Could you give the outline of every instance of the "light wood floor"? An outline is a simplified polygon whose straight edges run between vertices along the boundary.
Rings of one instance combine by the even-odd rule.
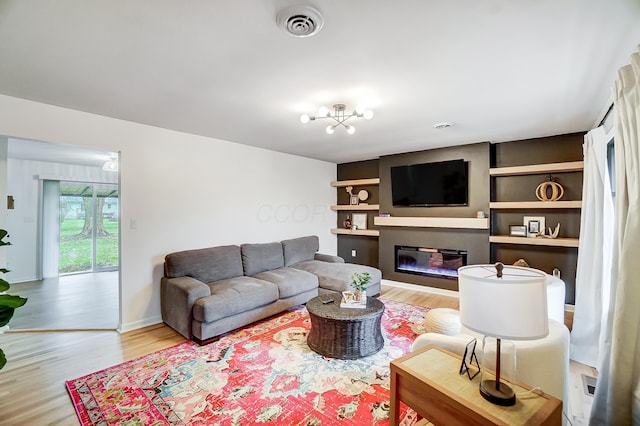
[[[10,324],[12,330],[39,330],[116,329],[118,324],[118,271],[68,275],[55,278],[12,284],[10,293],[29,298],[27,302],[23,307],[16,310]]]
[[[112,331],[15,332],[0,335],[0,344],[9,361],[0,374],[0,425],[79,425],[78,420],[64,385],[65,381],[183,342],[184,338],[165,325],[161,324],[122,334]],[[431,308],[441,307],[458,308],[457,298],[383,286],[382,297],[393,300]]]

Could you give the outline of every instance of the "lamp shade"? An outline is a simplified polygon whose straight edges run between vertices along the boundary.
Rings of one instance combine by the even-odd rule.
[[[497,277],[498,271],[495,265],[470,265],[458,269],[459,279],[460,322],[466,327],[481,334],[502,339],[519,340],[533,340],[542,338],[548,335],[548,326],[546,274],[536,269],[512,266],[502,266],[502,277]]]

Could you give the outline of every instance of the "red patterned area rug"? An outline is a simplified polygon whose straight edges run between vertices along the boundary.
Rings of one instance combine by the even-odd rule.
[[[205,346],[186,342],[65,383],[82,425],[245,425],[254,424],[279,425],[387,425],[389,421],[389,362],[407,353],[415,337],[423,331],[421,327],[427,309],[419,307],[381,299],[387,307],[381,321],[386,346],[377,354],[357,360],[340,360],[324,357],[310,350],[306,343],[310,322],[306,307],[298,307],[279,315],[227,334],[217,341]],[[402,425],[412,425],[416,420],[416,413],[401,404]]]

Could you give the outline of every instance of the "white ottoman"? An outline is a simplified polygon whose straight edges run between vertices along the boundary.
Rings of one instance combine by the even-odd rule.
[[[443,334],[444,335],[454,336],[460,334],[461,328],[460,316],[458,310],[447,308],[436,308],[430,310],[427,312],[423,326],[427,332]]]

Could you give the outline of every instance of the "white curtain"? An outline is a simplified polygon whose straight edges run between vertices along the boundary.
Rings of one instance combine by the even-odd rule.
[[[601,326],[607,316],[609,299],[613,232],[613,200],[611,194],[609,174],[607,163],[607,136],[603,127],[599,127],[587,133],[583,147],[584,160],[583,187],[581,221],[576,280],[575,310],[571,335],[570,358],[581,363],[596,367],[601,353],[602,340]]]
[[[598,369],[599,373],[591,414],[590,425],[640,425],[640,198],[640,51],[632,55],[631,64],[620,69],[614,87],[614,114],[616,170],[616,242],[614,246],[614,257],[610,309],[603,331],[605,335],[604,357]]]

